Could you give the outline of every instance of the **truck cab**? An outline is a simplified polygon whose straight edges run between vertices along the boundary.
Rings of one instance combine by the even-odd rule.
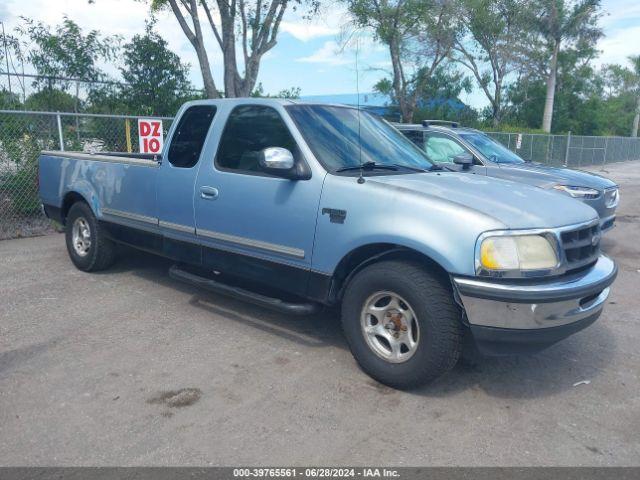
[[[115,260],[117,243],[125,244],[175,260],[169,274],[175,279],[291,314],[310,314],[325,306],[338,306],[352,353],[364,371],[381,382],[400,388],[412,388],[437,378],[456,364],[466,335],[486,354],[507,354],[538,351],[591,324],[599,317],[617,272],[614,262],[599,252],[600,226],[597,213],[588,205],[522,183],[444,170],[429,160],[428,156],[383,119],[351,107],[269,99],[227,99],[189,102],[182,107],[169,132],[165,149],[157,158],[138,155],[44,151],[40,159],[40,196],[47,214],[65,225],[67,250],[75,267],[87,272],[108,268]]]

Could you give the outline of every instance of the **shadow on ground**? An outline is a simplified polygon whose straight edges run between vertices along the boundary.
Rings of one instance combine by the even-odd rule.
[[[456,367],[447,375],[430,385],[410,393],[426,397],[445,397],[470,389],[480,390],[491,397],[526,399],[551,396],[572,388],[575,383],[582,380],[592,380],[602,373],[611,362],[616,350],[615,339],[605,322],[598,322],[587,329],[535,355],[511,357],[482,357],[472,351],[466,351]],[[100,275],[117,275],[129,271],[144,279],[191,295],[189,304],[219,317],[275,335],[304,348],[327,348],[336,347],[349,350],[342,333],[337,309],[329,309],[314,315],[304,317],[292,316],[270,311],[244,302],[202,290],[171,279],[167,272],[172,262],[163,258],[141,252],[125,250],[116,266]]]

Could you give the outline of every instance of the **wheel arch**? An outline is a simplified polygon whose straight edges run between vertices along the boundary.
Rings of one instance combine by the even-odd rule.
[[[91,209],[91,204],[85,197],[85,196],[77,191],[73,190],[68,192],[64,195],[62,204],[61,209],[61,219],[64,226],[66,223],[66,219],[71,208],[74,203],[81,202],[86,203]]]
[[[368,266],[383,260],[407,260],[422,264],[432,273],[437,276],[448,289],[452,289],[449,274],[443,266],[432,258],[424,253],[406,246],[390,243],[374,243],[360,246],[350,251],[340,260],[333,273],[329,295],[329,303],[336,303],[340,301],[349,282],[357,273]]]

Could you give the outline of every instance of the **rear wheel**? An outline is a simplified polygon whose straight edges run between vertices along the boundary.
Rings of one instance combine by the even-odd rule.
[[[412,388],[428,383],[450,370],[456,363],[460,355],[462,335],[461,313],[445,283],[428,272],[422,264],[406,261],[385,261],[365,268],[355,275],[347,287],[342,304],[342,320],[343,328],[352,352],[362,369],[373,378],[387,385],[397,388]]]
[[[112,265],[116,256],[116,248],[114,243],[106,237],[92,211],[90,207],[84,202],[77,202],[70,207],[66,222],[66,245],[71,260],[78,269],[88,272],[97,271],[105,269]]]

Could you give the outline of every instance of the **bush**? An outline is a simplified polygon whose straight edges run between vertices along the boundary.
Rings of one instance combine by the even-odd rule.
[[[38,213],[40,208],[40,202],[38,194],[37,175],[37,169],[35,163],[31,163],[20,167],[16,172],[5,174],[0,180],[0,192],[3,198],[2,203],[8,203],[8,208],[11,213],[16,216],[30,216]]]

